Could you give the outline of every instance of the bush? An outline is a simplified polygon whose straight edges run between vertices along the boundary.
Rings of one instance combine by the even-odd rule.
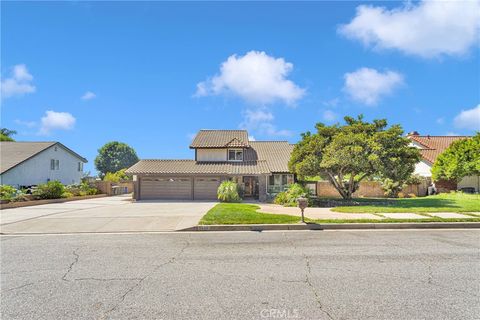
[[[287,196],[286,192],[281,192],[277,194],[274,200],[274,203],[277,204],[282,205],[288,202],[287,200]]]
[[[71,193],[73,197],[74,196],[79,196],[94,195],[98,193],[98,189],[92,186],[86,182],[82,182],[81,184],[77,185],[72,185],[66,186],[66,192]]]
[[[20,193],[18,194],[10,201],[15,202],[20,202],[29,201],[31,200],[30,196],[24,193]]]
[[[274,199],[274,203],[279,204],[286,206],[296,206],[297,204],[297,199],[300,197],[305,197],[308,199],[310,198],[310,194],[311,190],[297,183],[293,183],[295,184],[290,185],[288,189],[284,192],[280,192]]]
[[[122,169],[114,173],[108,172],[107,172],[103,179],[103,181],[107,181],[116,183],[122,181],[129,180],[130,178],[129,176],[125,174],[125,170],[127,169]]]
[[[223,181],[220,185],[217,191],[217,197],[220,201],[225,202],[240,202],[241,200],[238,190],[239,189],[237,184],[231,181]]]
[[[403,189],[405,185],[403,182],[393,181],[392,179],[386,178],[381,182],[382,188],[384,192],[384,195],[388,197],[394,198],[398,197],[399,192]]]
[[[0,199],[2,200],[6,200],[10,201],[11,200],[16,196],[19,191],[15,188],[11,186],[7,185],[0,185]]]
[[[62,184],[58,181],[50,181],[46,183],[38,185],[36,190],[32,193],[36,199],[56,199],[61,198],[64,192],[65,192],[65,188],[63,184]]]
[[[62,194],[62,198],[70,198],[74,196],[71,192],[66,191]]]

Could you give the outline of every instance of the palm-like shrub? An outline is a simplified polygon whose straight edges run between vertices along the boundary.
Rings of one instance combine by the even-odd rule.
[[[238,190],[238,185],[235,183],[231,181],[223,181],[220,185],[217,191],[217,199],[223,202],[240,202],[241,200]]]

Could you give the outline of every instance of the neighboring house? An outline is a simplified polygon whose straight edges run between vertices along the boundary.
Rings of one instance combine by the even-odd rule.
[[[424,177],[432,177],[431,169],[438,156],[449,147],[452,142],[459,140],[471,138],[468,136],[429,136],[431,135],[422,136],[417,132],[415,131],[408,134],[407,136],[412,142],[412,146],[419,148],[422,158],[420,162],[416,164],[415,171],[414,173]],[[439,181],[435,182],[435,186],[443,191],[450,190],[455,190],[465,188],[474,188],[477,193],[480,187],[480,176],[470,176],[464,178],[457,183],[453,181]]]
[[[79,184],[83,173],[83,165],[87,160],[62,144],[58,142],[0,142],[0,184],[5,185],[10,185],[16,187],[26,187],[57,180],[64,184]]]
[[[222,180],[232,180],[236,182],[242,187],[245,197],[265,201],[268,194],[278,193],[294,182],[294,175],[288,171],[288,162],[294,146],[286,141],[249,141],[247,130],[200,130],[189,147],[195,150],[195,160],[142,160],[126,170],[126,174],[131,174],[136,182],[134,195],[135,199],[166,199],[189,200],[216,200],[218,188]]]

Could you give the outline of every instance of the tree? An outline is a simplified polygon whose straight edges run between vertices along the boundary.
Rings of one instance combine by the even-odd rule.
[[[124,143],[114,141],[106,144],[98,150],[99,154],[94,161],[96,169],[99,171],[102,178],[108,171],[113,173],[118,171],[129,167],[136,163],[139,159],[134,149]]]
[[[6,128],[0,128],[0,141],[16,141],[11,137],[16,134],[17,134],[17,131],[13,130],[10,130]]]
[[[352,195],[358,188],[360,181],[367,178],[388,178],[396,180],[407,179],[413,174],[415,163],[419,162],[420,156],[418,149],[409,146],[410,141],[404,137],[402,128],[397,124],[387,129],[387,120],[375,120],[371,123],[363,121],[363,116],[361,115],[356,118],[344,117],[346,124],[342,126],[338,125],[327,126],[321,122],[316,124],[316,133],[307,132],[302,135],[302,139],[294,148],[289,164],[290,170],[301,177],[318,175],[329,180],[344,199],[350,199]]]
[[[470,139],[464,139],[455,141],[441,154],[437,158],[432,168],[432,176],[435,181],[442,180],[452,180],[459,181],[464,177],[474,175],[480,175],[480,131],[475,136]]]

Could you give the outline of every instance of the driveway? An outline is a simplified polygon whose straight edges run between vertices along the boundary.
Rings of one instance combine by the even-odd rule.
[[[131,196],[117,196],[92,199],[11,209],[1,210],[0,215],[1,233],[6,234],[45,233],[117,232],[146,232],[179,230],[197,225],[203,215],[217,203],[213,202],[185,202],[149,201],[131,202]]]

